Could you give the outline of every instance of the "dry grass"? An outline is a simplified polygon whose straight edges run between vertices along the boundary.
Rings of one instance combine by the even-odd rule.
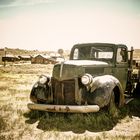
[[[34,111],[29,111],[27,107],[27,103],[30,102],[29,97],[30,91],[34,82],[38,79],[38,75],[43,74],[41,73],[47,74],[51,74],[52,69],[53,65],[21,65],[17,66],[9,66],[0,68],[0,140],[26,140],[24,139],[33,140],[55,139],[59,139],[66,140],[64,139],[78,140],[76,139],[83,140],[89,140],[96,139],[94,140],[109,139],[139,139],[140,137],[140,110],[138,106],[140,106],[140,102],[133,102],[128,106],[122,109],[121,113],[119,118],[113,118],[109,116],[107,112],[103,110],[95,114],[59,114],[42,112]],[[133,115],[138,117],[132,117]],[[135,113],[134,108],[136,111]]]

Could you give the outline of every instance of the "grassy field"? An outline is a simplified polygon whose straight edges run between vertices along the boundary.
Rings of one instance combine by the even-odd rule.
[[[140,139],[140,100],[134,100],[128,105],[122,108],[119,113],[119,116],[115,118],[108,114],[107,110],[102,110],[98,113],[84,114],[71,114],[51,113],[35,111],[30,111],[27,107],[27,103],[30,103],[29,97],[31,88],[38,78],[39,74],[51,74],[53,65],[41,65],[37,64],[33,65],[29,64],[24,65],[13,65],[5,67],[0,67],[0,140],[26,140],[24,139],[33,140],[42,140],[46,139],[57,140],[55,139],[68,140],[70,139],[75,140],[90,140],[94,139],[97,140],[108,139],[113,140],[122,139],[130,139],[134,140]]]

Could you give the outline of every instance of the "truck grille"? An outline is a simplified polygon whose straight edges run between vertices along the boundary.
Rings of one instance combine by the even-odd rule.
[[[72,105],[76,104],[75,101],[75,81],[74,79],[72,80],[59,81],[55,79],[52,79],[52,88],[53,96],[54,104],[65,105]]]

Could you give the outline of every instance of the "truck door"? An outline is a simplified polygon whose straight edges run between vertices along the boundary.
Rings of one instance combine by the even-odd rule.
[[[128,69],[128,59],[127,48],[123,46],[121,46],[117,48],[116,58],[115,73],[114,72],[115,77],[119,80],[122,85],[123,90],[125,91],[127,79]]]

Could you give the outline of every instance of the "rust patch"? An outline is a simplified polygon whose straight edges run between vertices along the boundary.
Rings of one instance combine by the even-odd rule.
[[[68,106],[67,105],[65,109],[68,113],[70,110]]]

